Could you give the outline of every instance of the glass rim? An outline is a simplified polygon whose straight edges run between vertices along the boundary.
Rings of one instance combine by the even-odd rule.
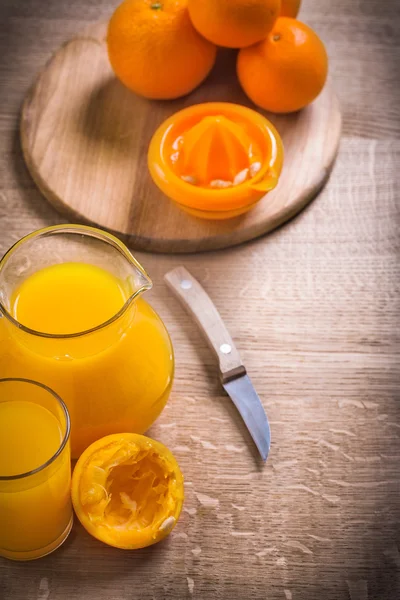
[[[32,239],[63,233],[81,234],[99,239],[111,245],[125,257],[129,263],[137,268],[148,282],[148,284],[144,284],[136,291],[129,296],[119,311],[106,321],[89,329],[77,332],[64,334],[60,333],[55,334],[43,332],[27,327],[15,319],[0,300],[0,319],[2,313],[9,321],[19,329],[29,334],[44,338],[59,339],[77,338],[99,330],[111,324],[123,315],[134,299],[139,295],[152,287],[152,282],[149,276],[143,267],[135,258],[126,246],[120,240],[110,233],[94,227],[83,225],[69,224],[65,225],[61,224],[40,229],[30,233],[23,237],[10,247],[6,253],[0,259],[0,275],[4,266],[17,249],[26,242]]]
[[[0,384],[7,382],[17,382],[35,385],[41,388],[52,395],[56,402],[60,405],[65,417],[66,423],[66,430],[62,440],[58,449],[47,461],[38,467],[27,472],[19,474],[7,476],[2,476],[0,473],[0,481],[14,481],[22,479],[38,473],[44,470],[54,462],[61,454],[67,445],[70,435],[71,426],[69,412],[65,403],[59,395],[46,385],[36,381],[24,378],[15,378],[11,377],[9,378],[0,378]]]

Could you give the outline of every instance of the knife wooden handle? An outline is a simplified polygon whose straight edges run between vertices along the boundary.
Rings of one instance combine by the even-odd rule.
[[[238,376],[245,374],[246,370],[230,335],[218,311],[208,295],[200,284],[184,267],[180,266],[167,273],[164,278],[168,286],[183,304],[189,314],[193,316],[198,325],[218,359],[222,384]]]

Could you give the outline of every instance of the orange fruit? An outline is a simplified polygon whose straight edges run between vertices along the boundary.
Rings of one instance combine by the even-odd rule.
[[[107,436],[95,442],[84,451],[74,469],[72,480],[72,500],[75,511],[81,523],[90,534],[109,545],[123,549],[133,549],[140,548],[156,543],[168,535],[175,526],[180,514],[184,498],[183,477],[174,456],[163,444],[139,434],[126,433]]]
[[[300,9],[301,1],[302,0],[281,0],[281,3],[280,16],[284,16],[294,18],[296,18]]]
[[[237,61],[237,71],[240,82],[245,92],[254,103],[260,107],[271,112],[282,113],[294,112],[304,107],[313,101],[323,89],[327,77],[328,67],[328,59],[324,44],[311,28],[297,20],[285,17],[280,17],[265,40],[251,47],[240,50]]]
[[[188,6],[191,19],[196,29],[207,39],[217,45],[234,48],[239,48],[251,45],[265,38],[279,14],[280,8],[280,0],[188,0]]]
[[[109,23],[107,39],[109,59],[116,76],[130,89],[140,95],[154,99],[172,99],[188,94],[206,78],[214,64],[216,56],[216,47],[200,35],[191,24],[187,7],[188,0],[125,0],[115,11]]]

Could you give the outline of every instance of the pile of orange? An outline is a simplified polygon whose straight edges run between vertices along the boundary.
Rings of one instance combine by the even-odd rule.
[[[110,20],[107,39],[109,58],[115,74],[129,89],[142,96],[153,99],[172,99],[188,94],[206,78],[214,65],[218,46],[238,48],[237,71],[241,86],[252,101],[261,108],[275,112],[292,112],[302,108],[314,100],[322,90],[327,77],[328,61],[324,45],[313,29],[295,19],[302,0],[125,0],[116,10]]]

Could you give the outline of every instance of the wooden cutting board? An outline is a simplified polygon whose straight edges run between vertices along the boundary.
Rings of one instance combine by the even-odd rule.
[[[205,83],[187,97],[174,101],[150,101],[136,96],[116,80],[109,64],[105,42],[106,24],[98,23],[91,26],[61,47],[53,56],[38,77],[24,102],[21,124],[21,138],[25,159],[32,176],[46,198],[58,209],[72,220],[91,223],[114,232],[135,249],[162,252],[192,252],[228,247],[264,234],[291,218],[313,199],[326,182],[334,162],[340,138],[341,116],[337,100],[331,85],[327,85],[318,99],[310,106],[298,113],[285,116],[268,115],[282,135],[285,148],[285,164],[279,186],[246,215],[221,222],[201,220],[186,214],[161,193],[151,180],[147,167],[147,148],[152,135],[161,122],[175,112],[189,105],[206,101],[230,101],[254,107],[241,90],[235,75],[236,52],[221,50],[214,70]]]

